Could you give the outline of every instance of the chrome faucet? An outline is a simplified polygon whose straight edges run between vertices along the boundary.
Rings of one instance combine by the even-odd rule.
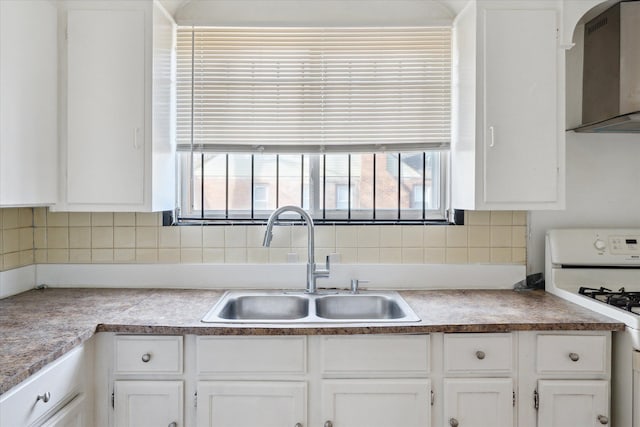
[[[317,292],[316,279],[320,277],[329,277],[330,271],[330,266],[329,255],[326,259],[326,264],[324,269],[318,269],[315,263],[314,247],[314,224],[312,219],[306,211],[296,206],[284,206],[275,210],[270,216],[267,223],[263,244],[264,247],[269,247],[273,236],[272,229],[279,216],[284,212],[294,212],[300,214],[303,218],[306,224],[308,231],[308,255],[306,285],[306,292],[313,294]]]

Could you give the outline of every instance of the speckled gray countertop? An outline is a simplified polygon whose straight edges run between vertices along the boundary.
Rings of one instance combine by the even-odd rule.
[[[541,291],[516,292],[505,290],[450,290],[402,291],[401,294],[422,320],[411,324],[289,325],[218,325],[201,323],[200,319],[216,302],[224,292],[212,290],[133,289],[57,289],[34,290],[0,300],[0,395],[98,332],[111,332],[145,334],[246,335],[293,335],[458,332],[493,332],[527,330],[624,330],[623,324]]]

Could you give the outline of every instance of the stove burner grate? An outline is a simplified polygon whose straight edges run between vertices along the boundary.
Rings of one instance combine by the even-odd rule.
[[[579,293],[605,303],[633,313],[640,315],[640,292],[627,292],[624,287],[623,287],[616,291],[603,287],[598,288],[580,287],[579,289]]]

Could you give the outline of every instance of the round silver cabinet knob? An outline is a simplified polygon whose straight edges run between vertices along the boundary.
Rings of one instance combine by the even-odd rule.
[[[482,360],[486,357],[486,356],[485,352],[478,350],[480,351],[476,351],[475,356],[476,354],[477,359]]]
[[[301,423],[296,423],[294,427],[303,427],[303,424]]]
[[[50,392],[45,392],[44,394],[40,395],[37,396],[36,402],[41,400],[42,401],[45,403],[48,403],[50,399],[51,395]]]
[[[332,421],[327,421],[324,423],[324,427],[333,427],[333,425]]]
[[[178,427],[178,426],[177,422],[173,421],[175,422],[171,422],[168,426],[169,427]]]
[[[141,358],[142,362],[146,363],[150,361],[151,359],[151,355],[148,353],[144,353]]]
[[[599,415],[598,414],[597,419],[602,425],[607,425],[609,422],[609,418],[603,415]]]
[[[576,362],[578,361],[580,357],[579,354],[575,353],[571,352],[573,353],[569,353],[569,357],[572,361]]]
[[[449,423],[450,426],[453,427],[458,427],[459,425],[459,424],[458,420],[454,418],[450,418]]]

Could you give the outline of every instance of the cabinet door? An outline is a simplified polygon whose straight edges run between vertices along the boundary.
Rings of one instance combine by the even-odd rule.
[[[84,395],[79,395],[61,409],[52,417],[45,422],[41,427],[84,427],[91,424],[86,418],[85,401]]]
[[[66,190],[68,204],[140,204],[144,203],[145,147],[145,10],[127,9],[75,10],[68,10],[67,35],[67,134],[66,149],[67,183]]]
[[[1,0],[0,6],[0,206],[32,205],[52,204],[57,200],[57,68],[57,10],[55,2],[29,0]]]
[[[558,197],[558,168],[559,164],[558,135],[559,130],[557,93],[558,69],[557,14],[555,10],[525,9],[496,10],[488,9],[482,11],[484,24],[484,112],[484,203],[534,203],[555,202]]]
[[[505,378],[475,378],[471,379],[444,379],[444,412],[446,425],[466,427],[509,427],[514,425],[513,392],[512,380]]]
[[[431,388],[429,380],[405,380],[324,380],[322,387],[322,422],[331,421],[335,427],[388,427],[392,426],[413,427],[425,427],[430,425],[431,414],[430,395]]]
[[[608,381],[600,380],[540,380],[538,384],[539,401],[538,418],[538,427],[594,427],[608,424],[609,412],[608,408],[609,386]]]
[[[241,381],[203,381],[198,383],[197,426],[202,427],[252,427],[256,426],[265,427],[272,427],[295,426],[298,422],[303,426],[307,426],[307,412],[306,408],[307,394],[307,388],[306,383],[298,382],[286,382],[264,381],[259,382]]]
[[[114,391],[115,423],[116,427],[147,427],[167,426],[175,422],[178,427],[183,426],[183,381],[116,381]]]

